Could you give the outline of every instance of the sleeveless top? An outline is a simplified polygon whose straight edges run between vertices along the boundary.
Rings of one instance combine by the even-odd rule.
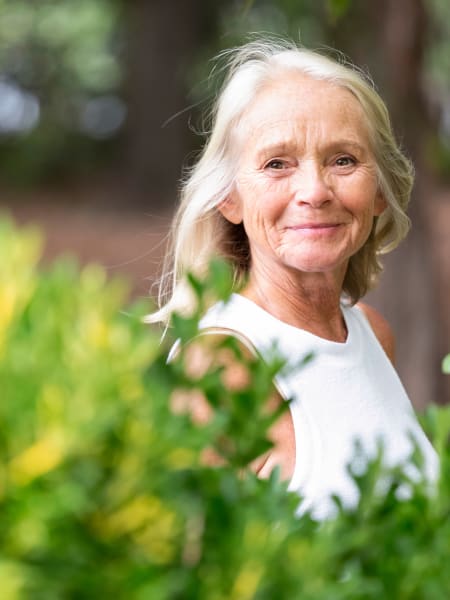
[[[384,463],[388,466],[403,464],[412,478],[418,472],[408,460],[413,448],[411,437],[416,441],[425,459],[425,475],[430,482],[436,480],[439,459],[416,419],[413,408],[396,372],[381,346],[364,314],[359,308],[342,305],[341,309],[347,328],[348,335],[345,344],[324,339],[279,320],[250,300],[238,294],[233,294],[228,302],[215,304],[201,320],[200,328],[223,328],[226,333],[236,336],[267,360],[275,349],[286,360],[286,365],[276,377],[274,382],[283,397],[290,400],[289,407],[292,418],[296,445],[295,468],[288,489],[297,491],[302,499],[299,508],[299,515],[310,508],[314,517],[320,519],[333,515],[336,509],[330,495],[337,494],[345,506],[354,506],[358,500],[358,490],[346,467],[355,457],[355,441],[359,441],[365,456],[372,457],[376,454],[380,441],[383,445]],[[312,352],[314,357],[306,365],[298,366],[305,355]]]

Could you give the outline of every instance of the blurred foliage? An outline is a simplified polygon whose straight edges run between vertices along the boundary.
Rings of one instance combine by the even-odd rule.
[[[326,31],[327,19],[335,18],[338,13],[329,7],[336,5],[323,0],[319,2],[312,0],[275,0],[251,0],[222,6],[219,17],[219,28],[222,34],[216,37],[213,41],[200,47],[195,61],[189,74],[189,85],[195,102],[202,102],[206,99],[213,97],[220,86],[224,75],[219,61],[214,70],[213,77],[210,77],[211,67],[211,57],[216,56],[223,50],[237,46],[247,41],[257,33],[268,34],[275,37],[280,36],[289,37],[310,47],[324,46],[327,38]]]
[[[32,184],[44,179],[57,178],[67,173],[88,173],[111,160],[119,148],[120,135],[128,110],[123,82],[126,68],[124,53],[129,38],[137,33],[129,29],[131,20],[127,18],[130,5],[122,0],[49,0],[0,0],[0,164],[2,178],[23,184]],[[208,22],[215,23],[214,13],[219,13],[219,35],[214,35],[214,43],[206,33],[203,40],[196,38],[197,58],[186,76],[191,90],[193,103],[202,102],[215,91],[206,85],[211,65],[208,59],[221,50],[242,42],[250,32],[266,32],[290,37],[314,48],[330,45],[330,31],[345,19],[351,19],[352,0],[238,0],[234,2],[195,4],[195,10],[208,10]],[[449,50],[450,4],[444,0],[426,0],[425,5],[430,26],[425,48],[424,89],[433,111],[436,135],[430,143],[429,161],[441,173],[450,173]],[[166,35],[178,35],[176,29]]]
[[[438,86],[448,94],[450,91],[450,4],[445,0],[426,0],[425,4],[430,20],[430,39],[428,41],[426,52],[426,68],[428,72],[426,75],[431,77],[433,84]]]
[[[112,0],[42,0],[38,2],[26,0],[0,0],[0,158],[3,177],[21,183],[33,182],[50,174],[55,177],[66,171],[92,168],[102,153],[108,156],[110,145],[105,142],[116,130],[124,116],[124,107],[117,96],[123,76],[120,59],[123,35],[120,17],[120,2]]]
[[[450,407],[430,408],[423,421],[440,455],[442,476],[435,493],[430,495],[422,481],[409,481],[402,470],[383,473],[380,454],[362,471],[353,469],[362,500],[354,510],[346,510],[337,501],[337,517],[318,524],[307,514],[295,517],[298,498],[273,476],[264,481],[242,468],[268,446],[264,430],[276,415],[268,413],[265,398],[279,362],[267,366],[254,359],[242,359],[251,372],[252,384],[234,392],[224,387],[219,368],[196,378],[189,374],[184,353],[176,363],[166,364],[166,347],[140,321],[148,306],[138,305],[121,310],[126,287],[120,282],[107,282],[103,270],[91,265],[79,272],[73,263],[63,259],[44,272],[37,267],[40,242],[35,230],[17,231],[8,218],[0,221],[0,253],[5,258],[0,265],[0,390],[0,597],[7,599],[113,598],[120,599],[184,600],[363,599],[442,600],[450,596],[449,546],[450,530]],[[175,392],[203,393],[214,408],[214,418],[206,425],[195,425],[186,413],[171,413]],[[213,263],[207,286],[193,278],[192,285],[201,303],[206,293],[224,297],[228,274],[222,263]],[[197,316],[174,318],[174,335],[186,340],[196,331]],[[223,467],[210,468],[200,460],[206,446],[227,458]],[[228,350],[240,354],[231,343]]]
[[[430,23],[425,53],[423,85],[425,95],[428,99],[436,126],[434,133],[430,139],[428,149],[428,157],[430,164],[439,175],[450,179],[450,3],[445,0],[425,0]]]
[[[450,180],[450,133],[447,135],[444,130],[439,130],[431,133],[426,141],[426,150],[425,154],[427,163],[434,173],[435,173],[443,180]]]

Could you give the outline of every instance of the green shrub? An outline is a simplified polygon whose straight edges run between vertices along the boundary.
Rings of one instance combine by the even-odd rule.
[[[71,261],[60,261],[47,271],[38,269],[39,239],[34,231],[18,232],[6,218],[0,224],[0,445],[0,598],[71,598],[244,600],[249,599],[442,599],[450,597],[449,543],[450,535],[450,409],[432,407],[423,419],[442,459],[442,477],[435,495],[427,494],[422,482],[410,483],[411,497],[400,501],[396,492],[407,476],[394,470],[383,494],[373,493],[381,473],[380,457],[369,464],[365,474],[354,475],[362,497],[356,510],[339,510],[335,519],[319,524],[308,515],[294,517],[298,501],[274,475],[264,482],[242,468],[268,447],[264,431],[277,414],[267,414],[263,403],[280,362],[269,365],[247,359],[253,384],[240,392],[225,389],[218,368],[196,380],[189,376],[183,356],[174,364],[166,365],[167,346],[142,324],[141,317],[149,307],[142,304],[122,310],[126,290],[122,282],[107,282],[103,270],[90,265],[79,272]],[[169,408],[176,390],[201,390],[215,408],[213,420],[204,426],[195,425],[187,414],[174,414]],[[207,290],[224,298],[228,274],[223,264],[213,263]],[[197,326],[197,316],[174,319],[175,335],[188,340]],[[210,468],[200,461],[203,448],[212,447],[227,459],[223,467]],[[205,286],[193,278],[193,287],[201,300],[205,295]],[[231,352],[240,353],[232,342],[226,342]]]

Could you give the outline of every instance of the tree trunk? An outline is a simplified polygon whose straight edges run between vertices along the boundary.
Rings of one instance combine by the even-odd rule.
[[[177,183],[180,177],[182,164],[189,146],[189,111],[185,112],[188,105],[186,89],[187,85],[186,71],[192,64],[194,51],[198,43],[199,27],[201,21],[203,0],[134,0],[124,6],[128,18],[127,63],[127,76],[126,87],[129,112],[124,150],[126,165],[132,187],[143,196],[152,210],[173,205],[176,197]]]

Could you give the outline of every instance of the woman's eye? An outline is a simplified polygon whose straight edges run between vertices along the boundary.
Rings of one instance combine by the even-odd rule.
[[[267,169],[280,170],[284,168],[285,168],[285,164],[282,160],[278,159],[273,159],[266,163],[265,168]]]
[[[350,156],[342,156],[338,158],[337,157],[336,162],[337,166],[341,166],[343,167],[353,165],[356,163],[355,159]]]

